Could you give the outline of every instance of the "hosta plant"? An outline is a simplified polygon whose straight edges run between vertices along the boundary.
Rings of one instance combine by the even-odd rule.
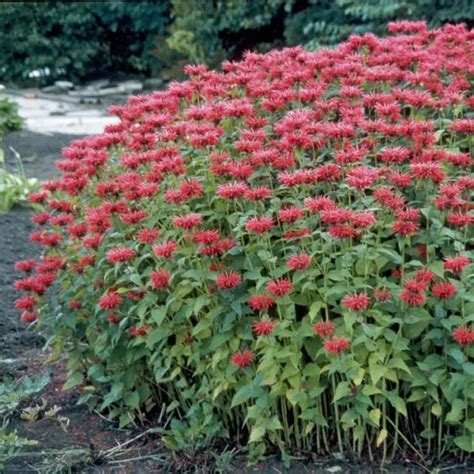
[[[474,309],[472,233],[472,156],[474,123],[472,90],[474,34],[459,24],[430,31],[422,21],[389,24],[390,37],[354,36],[336,48],[307,52],[298,47],[263,54],[247,53],[241,62],[226,62],[219,73],[200,65],[187,67],[188,80],[151,95],[134,97],[109,111],[122,119],[100,135],[72,142],[57,165],[64,174],[29,197],[46,208],[32,218],[39,227],[30,237],[46,249],[41,261],[20,261],[16,267],[27,274],[16,285],[26,294],[17,301],[23,319],[51,332],[50,344],[57,356],[67,358],[70,375],[67,387],[81,385],[82,400],[125,423],[153,418],[154,409],[165,405],[175,419],[164,439],[171,447],[204,449],[219,438],[248,447],[255,459],[272,446],[286,453],[326,453],[335,450],[352,455],[387,460],[402,449],[418,457],[460,455],[474,451]]]

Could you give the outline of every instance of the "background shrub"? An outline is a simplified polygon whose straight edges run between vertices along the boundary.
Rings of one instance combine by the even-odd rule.
[[[40,79],[46,83],[60,77],[66,77],[70,79],[90,78],[99,73],[134,72],[148,73],[152,70],[158,71],[161,66],[160,60],[150,52],[154,49],[157,35],[162,35],[169,20],[169,6],[166,0],[158,1],[130,2],[8,2],[0,3],[0,42],[2,46],[2,54],[0,58],[0,78],[4,81],[11,81],[16,83],[27,80],[30,71],[49,69],[49,75]]]
[[[185,68],[190,79],[149,96],[132,97],[126,105],[110,108],[122,121],[107,127],[104,134],[73,142],[58,165],[63,177],[47,183],[29,199],[47,207],[32,220],[41,227],[30,237],[48,249],[41,261],[18,262],[17,269],[27,273],[16,285],[27,294],[16,302],[24,320],[52,331],[51,347],[66,360],[70,376],[65,388],[85,383],[81,399],[124,424],[154,416],[152,411],[163,404],[176,416],[164,439],[171,448],[203,449],[220,437],[248,446],[253,458],[260,457],[270,445],[284,451],[327,453],[335,449],[356,456],[381,457],[383,462],[403,447],[420,457],[473,452],[474,310],[472,231],[472,134],[474,130],[471,59],[474,36],[461,25],[430,31],[422,21],[389,24],[392,37],[354,36],[338,47],[310,53],[296,47],[263,54],[247,53],[243,62],[225,62],[221,74],[200,65]]]

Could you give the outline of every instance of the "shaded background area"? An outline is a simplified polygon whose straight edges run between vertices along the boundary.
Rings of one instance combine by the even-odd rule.
[[[5,2],[0,4],[0,82],[24,86],[49,84],[58,79],[78,81],[113,75],[138,75],[144,77],[159,77],[165,80],[180,79],[182,72],[182,66],[187,63],[205,63],[214,68],[225,59],[238,59],[245,50],[267,51],[272,48],[300,44],[313,48],[337,43],[353,33],[361,34],[368,31],[385,35],[387,22],[402,19],[425,19],[431,28],[447,23],[466,22],[470,27],[474,22],[474,2],[469,0],[337,0],[157,0],[137,2]]]

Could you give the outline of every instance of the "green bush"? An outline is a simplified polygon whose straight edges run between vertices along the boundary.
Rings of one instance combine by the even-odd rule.
[[[245,445],[256,459],[271,446],[284,452],[327,453],[337,450],[348,455],[385,460],[405,450],[419,457],[474,451],[474,314],[472,212],[472,75],[469,61],[474,40],[462,25],[429,31],[422,21],[389,24],[392,37],[354,36],[337,47],[311,53],[295,47],[263,54],[248,53],[242,62],[225,63],[220,74],[201,65],[186,67],[189,80],[148,96],[132,97],[127,104],[110,108],[121,120],[102,135],[72,142],[56,165],[64,174],[29,197],[46,208],[32,219],[39,227],[30,237],[45,247],[42,260],[18,262],[17,269],[26,273],[15,285],[27,294],[16,301],[23,320],[48,329],[51,347],[67,359],[68,388],[85,383],[81,400],[128,425],[135,419],[145,421],[164,406],[175,415],[162,439],[170,448],[195,452],[210,446],[219,438],[232,445]]]
[[[49,74],[39,80],[50,83],[52,79],[63,77],[78,79],[101,73],[121,71],[126,72],[148,72],[153,69],[158,71],[162,63],[151,53],[155,45],[156,36],[164,33],[169,19],[169,10],[168,1],[130,2],[8,2],[0,4],[0,43],[2,47],[0,58],[0,80],[18,82],[28,80],[28,73],[34,70],[49,69]]]
[[[0,95],[0,138],[8,132],[21,130],[23,124],[23,120],[20,116],[18,112],[18,107],[16,103],[8,99],[8,97]]]

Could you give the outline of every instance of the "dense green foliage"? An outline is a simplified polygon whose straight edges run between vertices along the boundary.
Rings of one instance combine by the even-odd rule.
[[[23,2],[0,3],[0,41],[3,53],[0,59],[0,79],[15,82],[27,78],[29,71],[48,68],[52,78],[64,75],[74,78],[89,77],[94,74],[115,71],[149,73],[162,71],[164,65],[168,71],[165,77],[174,78],[184,62],[204,62],[212,66],[218,65],[223,59],[239,57],[242,52],[248,49],[266,50],[284,45],[307,44],[312,48],[326,44],[332,45],[346,38],[352,33],[360,34],[369,31],[383,35],[386,22],[401,19],[425,19],[432,28],[448,22],[466,22],[471,25],[474,18],[474,4],[469,0],[369,0],[362,2],[355,0],[157,0],[141,2],[34,2],[27,5]]]
[[[6,133],[12,131],[16,131],[21,129],[23,121],[18,112],[18,107],[16,103],[9,100],[8,97],[0,95],[0,137]]]
[[[26,79],[31,71],[49,69],[49,78],[56,78],[65,75],[71,78],[80,78],[96,73],[115,71],[146,71],[159,69],[161,61],[150,53],[155,46],[156,36],[164,33],[168,18],[169,5],[166,0],[159,1],[127,2],[32,2],[0,3],[0,44],[2,44],[2,54],[0,58],[0,79],[15,82]]]

